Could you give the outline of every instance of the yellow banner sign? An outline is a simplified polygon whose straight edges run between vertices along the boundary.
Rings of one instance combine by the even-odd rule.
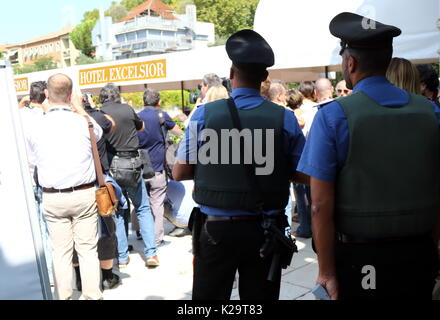
[[[18,79],[14,79],[16,92],[25,92],[29,91],[29,85],[28,78],[20,78]]]
[[[136,63],[90,69],[79,70],[79,81],[81,86],[108,83],[127,81],[132,81],[153,79],[166,78],[167,74],[166,64],[166,60],[159,60],[155,61],[152,61]]]

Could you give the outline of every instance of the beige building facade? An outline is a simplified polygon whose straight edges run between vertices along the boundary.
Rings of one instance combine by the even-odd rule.
[[[34,39],[20,44],[12,45],[6,45],[6,50],[5,55],[12,65],[19,65],[23,66],[30,65],[42,58],[48,57],[52,57],[58,68],[63,68],[76,65],[76,59],[80,56],[81,52],[76,49],[70,38],[70,34],[74,28],[68,26],[62,30],[44,35]]]

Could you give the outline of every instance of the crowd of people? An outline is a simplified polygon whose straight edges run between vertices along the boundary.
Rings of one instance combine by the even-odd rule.
[[[55,74],[45,82],[31,83],[29,96],[19,103],[39,215],[47,265],[58,300],[72,299],[74,269],[77,287],[85,299],[102,300],[104,289],[113,289],[122,282],[112,268],[124,268],[130,263],[129,224],[130,219],[139,240],[143,241],[146,268],[160,267],[159,252],[165,236],[164,217],[175,226],[171,236],[193,235],[194,271],[193,299],[229,299],[236,272],[240,273],[240,295],[242,299],[277,299],[279,295],[282,263],[274,266],[271,258],[264,259],[263,244],[277,238],[271,226],[284,232],[293,249],[293,238],[313,238],[319,261],[320,273],[317,283],[325,287],[331,298],[367,298],[388,296],[396,282],[378,276],[383,285],[377,294],[360,290],[360,274],[355,274],[360,266],[372,263],[392,279],[389,257],[393,257],[399,266],[406,263],[419,273],[403,292],[426,296],[435,278],[429,272],[433,255],[423,236],[435,229],[438,199],[431,192],[438,185],[428,177],[439,171],[431,148],[437,140],[425,137],[437,131],[440,112],[439,78],[432,65],[415,65],[403,58],[391,58],[392,39],[400,34],[397,28],[380,24],[372,34],[360,29],[357,40],[346,33],[359,28],[358,16],[335,17],[331,27],[332,33],[342,40],[344,81],[322,78],[290,87],[282,81],[268,78],[267,68],[274,64],[273,52],[266,40],[253,31],[244,30],[232,35],[225,47],[233,64],[231,72],[232,93],[217,74],[207,74],[202,81],[200,98],[185,122],[186,134],[162,108],[160,92],[147,88],[143,95],[144,109],[137,114],[131,105],[123,103],[118,86],[109,83],[100,91],[98,107],[91,95],[83,94],[66,74]],[[219,132],[225,129],[256,128],[275,129],[274,171],[266,176],[253,175],[247,165],[190,164],[192,132],[191,123],[199,133],[206,128]],[[95,135],[104,179],[115,187],[119,205],[111,217],[103,217],[98,214],[95,192],[97,178],[90,134]],[[166,158],[169,133],[183,137],[171,174]],[[411,174],[403,166],[410,161],[428,161],[425,167]],[[409,245],[415,250],[414,259],[402,260],[402,247]],[[408,178],[423,184],[407,188],[397,184]],[[387,166],[398,158],[403,154],[409,159],[393,169]],[[403,197],[415,198],[409,189],[422,199],[424,207]],[[421,133],[402,132],[408,122]],[[425,141],[422,147],[413,146],[405,153],[405,144]],[[145,166],[151,165],[154,176],[144,177]],[[391,188],[401,188],[402,197],[396,197]],[[409,140],[396,142],[396,132]],[[390,180],[380,175],[384,172],[394,172]],[[364,161],[368,156],[379,171]],[[401,213],[404,221],[389,219]],[[366,218],[371,211],[377,215],[371,221]],[[299,227],[291,232],[292,222],[299,222]],[[367,153],[375,150],[383,152],[374,156]],[[283,262],[287,248],[279,254]],[[374,41],[383,39],[382,48]],[[203,148],[197,139],[196,149]],[[427,261],[422,266],[416,259]],[[416,239],[408,245],[407,238]],[[89,132],[89,121],[94,127]]]

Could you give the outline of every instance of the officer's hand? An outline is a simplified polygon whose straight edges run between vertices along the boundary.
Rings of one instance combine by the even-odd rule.
[[[336,276],[319,276],[317,281],[317,285],[318,284],[324,287],[327,291],[329,295],[332,300],[338,300],[339,296],[338,295],[339,290],[338,286],[338,282],[336,278]]]

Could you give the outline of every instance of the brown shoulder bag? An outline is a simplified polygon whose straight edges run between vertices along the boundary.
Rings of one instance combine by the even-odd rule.
[[[99,187],[96,191],[96,197],[98,212],[102,217],[108,217],[112,215],[117,209],[118,205],[118,201],[113,185],[104,181],[102,168],[98,150],[97,146],[96,137],[93,130],[94,126],[89,117],[90,116],[85,116],[87,120],[89,129],[93,155],[94,161]]]

